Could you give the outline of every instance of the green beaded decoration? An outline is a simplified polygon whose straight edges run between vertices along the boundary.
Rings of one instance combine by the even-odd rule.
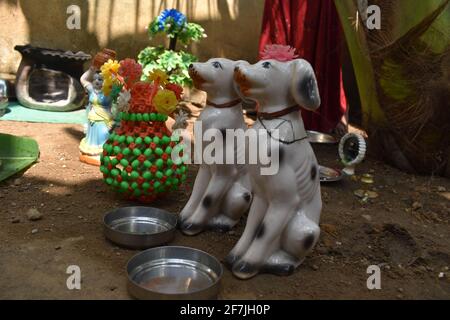
[[[148,203],[154,200],[159,196],[178,189],[186,178],[186,165],[182,163],[174,163],[171,158],[172,151],[178,151],[183,149],[175,146],[180,141],[180,137],[172,137],[165,125],[160,123],[167,121],[168,116],[162,114],[152,113],[139,114],[121,112],[120,117],[122,122],[120,127],[110,135],[109,139],[103,148],[104,152],[101,157],[101,165],[100,170],[104,177],[105,184],[128,199],[137,200]],[[153,128],[152,133],[142,136],[134,127],[144,130],[142,122],[146,122],[146,127]]]

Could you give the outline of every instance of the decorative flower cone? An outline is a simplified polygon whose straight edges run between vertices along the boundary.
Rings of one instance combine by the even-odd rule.
[[[180,144],[180,137],[173,136],[165,124],[169,114],[173,113],[177,105],[179,91],[169,89],[173,86],[167,84],[167,75],[159,71],[154,73],[152,79],[153,83],[139,82],[143,68],[133,60],[129,59],[121,62],[121,67],[118,73],[112,76],[112,86],[106,90],[121,91],[117,99],[118,104],[123,110],[120,114],[120,123],[104,146],[100,169],[104,176],[104,181],[114,190],[120,193],[126,198],[147,203],[169,192],[177,189],[186,179],[187,170],[182,160],[182,148]],[[180,156],[176,163],[172,159],[172,153],[174,149]],[[115,89],[121,86],[121,90]]]

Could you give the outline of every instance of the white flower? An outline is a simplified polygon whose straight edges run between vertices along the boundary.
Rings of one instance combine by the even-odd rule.
[[[172,128],[174,129],[172,130],[181,129],[185,129],[188,125],[187,121],[189,118],[188,114],[184,112],[182,111],[184,110],[180,110],[180,112],[176,114],[175,115],[175,122]]]
[[[125,90],[120,93],[117,101],[118,109],[119,110],[123,112],[127,112],[129,107],[129,102],[131,98],[131,95],[130,91],[126,90]]]

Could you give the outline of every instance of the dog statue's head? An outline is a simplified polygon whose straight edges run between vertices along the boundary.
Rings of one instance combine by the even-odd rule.
[[[238,97],[236,86],[233,79],[235,67],[239,64],[245,65],[249,63],[242,61],[235,61],[223,58],[213,58],[204,63],[194,63],[189,66],[189,74],[194,83],[194,87],[207,92],[209,97],[213,97],[234,98]]]
[[[290,106],[295,103],[309,110],[315,110],[319,107],[321,102],[316,78],[313,70],[311,66],[306,60],[301,59],[297,59],[289,62],[282,62],[274,60],[264,60],[252,65],[239,64],[236,68],[234,77],[242,96],[258,101],[262,107],[267,106]]]

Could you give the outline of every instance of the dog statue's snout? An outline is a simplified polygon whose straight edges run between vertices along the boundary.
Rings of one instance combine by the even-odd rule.
[[[234,69],[235,74],[236,72],[240,72],[240,70],[239,66],[236,66]]]
[[[194,70],[194,64],[190,64],[189,66],[189,70]]]

